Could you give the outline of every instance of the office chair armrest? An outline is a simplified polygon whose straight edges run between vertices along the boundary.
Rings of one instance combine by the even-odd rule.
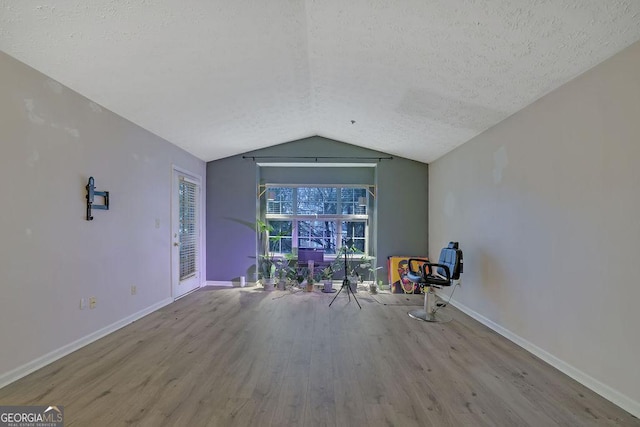
[[[443,278],[447,280],[447,281],[451,281],[451,273],[448,265],[443,264],[426,262],[425,265],[429,266],[429,268],[433,267],[437,267],[433,270],[436,275],[443,277],[441,275],[437,273],[437,269],[442,267],[445,271],[446,275],[447,276]]]
[[[413,275],[419,275],[424,277],[426,274],[424,271],[424,265],[428,263],[428,260],[421,258],[409,258],[407,262],[408,264],[408,272]],[[419,264],[418,271],[417,271],[413,269],[413,265],[414,263],[418,263]]]

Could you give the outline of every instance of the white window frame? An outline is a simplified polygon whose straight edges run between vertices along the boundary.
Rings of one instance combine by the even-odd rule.
[[[357,222],[363,222],[365,225],[364,242],[365,242],[364,252],[353,254],[356,258],[365,256],[369,256],[370,235],[369,231],[370,220],[369,209],[371,205],[370,201],[371,193],[369,189],[371,185],[354,184],[328,185],[324,184],[265,184],[265,193],[274,188],[293,188],[293,214],[280,214],[266,213],[267,209],[268,200],[265,199],[264,209],[266,221],[292,221],[292,252],[295,253],[298,248],[299,239],[298,232],[298,221],[331,221],[335,222],[336,232],[336,253],[341,249],[343,240],[341,223],[344,221]],[[342,212],[342,201],[340,195],[342,188],[355,188],[365,190],[366,198],[367,214],[324,214],[302,215],[297,214],[297,200],[298,188],[336,188],[338,193],[337,208],[336,212]],[[334,260],[337,254],[325,254],[325,258],[329,260]],[[284,256],[284,253],[274,253],[275,256]]]

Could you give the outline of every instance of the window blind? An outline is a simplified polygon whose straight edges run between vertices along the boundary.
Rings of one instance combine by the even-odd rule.
[[[180,252],[180,281],[184,280],[195,275],[197,271],[198,245],[198,230],[197,223],[198,219],[197,196],[198,188],[197,184],[180,176],[179,189],[179,230]]]

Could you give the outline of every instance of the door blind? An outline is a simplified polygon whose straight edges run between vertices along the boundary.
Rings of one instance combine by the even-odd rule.
[[[198,185],[182,177],[180,177],[179,188],[179,230],[180,252],[180,281],[184,280],[195,275],[197,271],[198,245],[198,214],[197,199]]]

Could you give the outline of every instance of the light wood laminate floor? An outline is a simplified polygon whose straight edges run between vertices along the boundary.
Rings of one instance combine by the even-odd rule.
[[[279,291],[267,292],[254,288],[204,288],[188,296],[0,390],[0,404],[64,404],[66,426],[403,426],[577,426],[640,425],[640,421],[454,308],[444,308],[454,321],[444,324],[431,324],[410,319],[406,311],[421,305],[421,296],[358,294],[362,311],[342,293],[331,308],[327,306],[334,294]]]

